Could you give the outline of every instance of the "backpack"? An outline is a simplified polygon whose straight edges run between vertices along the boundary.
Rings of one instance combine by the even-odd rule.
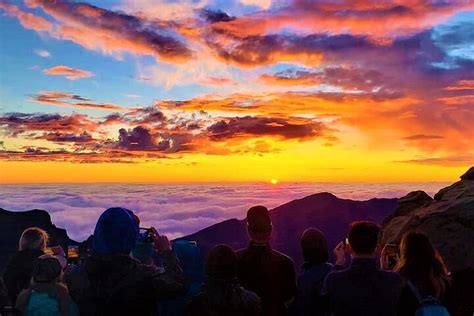
[[[407,284],[415,296],[419,304],[416,310],[415,316],[450,316],[450,314],[446,308],[441,303],[438,297],[431,295],[423,297],[415,287],[412,282],[408,281]]]
[[[26,316],[61,316],[58,299],[55,297],[53,297],[47,293],[43,293],[32,290],[28,290],[29,292],[29,297],[23,315]],[[79,316],[79,311],[76,304],[74,302],[70,302],[68,308],[68,315],[73,316]]]

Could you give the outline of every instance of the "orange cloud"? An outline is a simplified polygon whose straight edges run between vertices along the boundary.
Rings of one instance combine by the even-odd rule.
[[[129,110],[123,106],[110,103],[98,103],[94,102],[90,99],[82,97],[81,96],[66,92],[50,91],[45,91],[38,94],[32,95],[29,98],[33,101],[40,103],[57,106],[77,108],[94,109],[112,111],[124,111]]]
[[[92,72],[76,68],[74,68],[62,65],[57,66],[42,70],[44,71],[42,72],[49,75],[64,76],[70,80],[74,80],[86,78],[90,77],[94,75]]]
[[[4,2],[0,2],[0,9],[3,9],[7,15],[17,18],[22,26],[28,29],[31,29],[39,32],[50,31],[53,29],[53,24],[47,20],[43,18],[22,10],[16,6],[12,4]]]
[[[331,2],[309,1],[292,1],[288,6],[276,10],[262,11],[242,16],[232,20],[214,23],[211,28],[218,33],[243,38],[250,36],[258,36],[275,33],[285,30],[290,30],[297,33],[306,34],[321,32],[335,34],[348,33],[358,35],[368,35],[377,40],[381,38],[391,38],[398,35],[409,35],[414,34],[446,20],[455,13],[473,9],[474,5],[471,1],[460,1],[439,5],[435,3],[418,0],[385,1],[381,2],[364,0]]]
[[[88,49],[98,50],[108,54],[113,54],[119,57],[125,52],[129,52],[140,55],[150,55],[160,59],[172,62],[182,62],[188,60],[192,57],[192,51],[183,43],[170,35],[163,35],[165,30],[158,24],[154,25],[135,16],[100,8],[84,3],[77,3],[64,0],[26,0],[27,5],[33,8],[39,7],[61,24],[51,34],[55,37],[75,42]]]

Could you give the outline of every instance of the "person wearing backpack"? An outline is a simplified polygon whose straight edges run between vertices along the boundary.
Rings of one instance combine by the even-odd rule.
[[[130,255],[139,238],[139,222],[136,216],[128,209],[116,207],[107,209],[98,219],[93,236],[92,255],[66,272],[65,279],[72,297],[79,307],[81,315],[86,316],[112,315],[116,316],[125,315],[156,315],[157,309],[157,301],[175,297],[183,292],[184,276],[176,256],[171,250],[170,242],[166,236],[160,234],[152,227],[151,234],[154,250],[160,254],[162,266],[148,265],[141,263]]]
[[[447,270],[442,259],[425,234],[418,232],[409,232],[402,237],[400,248],[400,258],[395,268],[402,277],[404,286],[401,293],[397,307],[397,314],[400,316],[446,316],[453,315],[454,306],[452,302],[451,283]]]
[[[67,287],[62,282],[63,270],[66,265],[66,261],[64,257],[60,258],[56,256],[46,254],[41,256],[36,260],[34,265],[30,287],[20,293],[16,301],[15,309],[20,312],[25,316],[79,316],[77,307],[70,297]]]
[[[302,274],[298,278],[298,288],[296,296],[291,309],[291,315],[300,316],[311,315],[315,316],[320,315],[327,315],[326,308],[326,304],[324,299],[321,295],[321,291],[325,277],[335,268],[332,264],[328,262],[329,258],[327,243],[324,234],[319,230],[315,228],[308,228],[303,233],[301,237],[301,248],[304,261]]]

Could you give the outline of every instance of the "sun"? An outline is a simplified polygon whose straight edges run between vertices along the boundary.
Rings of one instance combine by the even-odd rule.
[[[278,180],[276,179],[271,179],[270,183],[274,185],[278,184]]]

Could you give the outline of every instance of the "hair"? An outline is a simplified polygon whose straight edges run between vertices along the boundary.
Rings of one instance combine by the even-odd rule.
[[[311,264],[319,264],[329,261],[329,256],[327,242],[323,233],[319,230],[315,228],[307,228],[303,233],[301,237],[301,246],[303,257],[305,261]]]
[[[400,259],[395,268],[404,278],[414,282],[421,291],[438,295],[444,292],[448,280],[449,282],[448,272],[443,260],[426,235],[420,232],[407,232],[402,238],[400,248]]]
[[[42,229],[37,227],[32,227],[23,231],[19,241],[19,251],[26,250],[40,250],[44,251],[47,245],[49,237],[48,233]]]
[[[247,213],[247,229],[251,239],[258,242],[262,242],[267,240],[271,237],[272,226],[271,219],[267,208],[263,206],[259,205],[250,208]]]
[[[237,257],[233,249],[226,245],[221,244],[214,247],[210,250],[206,263],[205,268],[206,274],[211,277],[216,279],[227,280],[235,278],[237,274]]]
[[[376,224],[372,222],[368,221],[356,221],[358,222],[353,222],[350,226],[349,236],[348,234],[349,243],[353,252],[360,255],[370,255],[374,253],[378,244],[380,237],[381,232],[381,228]]]

